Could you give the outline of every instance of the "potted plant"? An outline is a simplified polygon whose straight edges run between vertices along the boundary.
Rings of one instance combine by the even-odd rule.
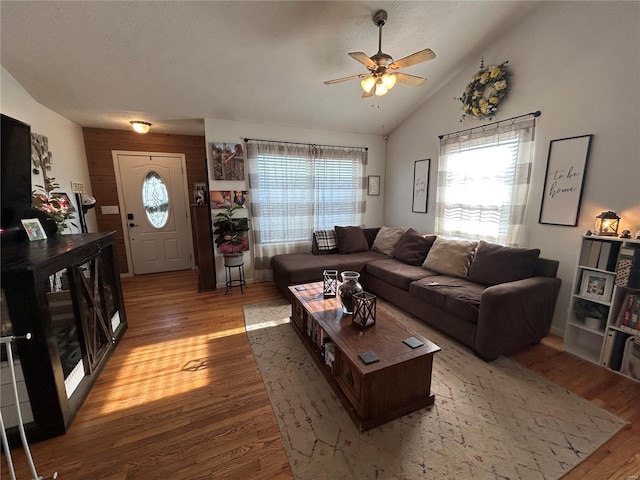
[[[234,217],[237,210],[243,210],[241,206],[236,205],[224,207],[224,212],[217,213],[213,223],[215,228],[213,232],[216,236],[215,243],[219,248],[225,259],[225,266],[239,265],[243,263],[243,252],[248,250],[248,242],[247,233],[249,230],[247,218],[238,218]]]

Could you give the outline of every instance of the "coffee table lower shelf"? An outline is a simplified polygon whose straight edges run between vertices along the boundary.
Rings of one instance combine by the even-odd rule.
[[[365,431],[399,417],[434,404],[434,396],[430,390],[434,354],[440,350],[438,346],[402,325],[389,315],[378,310],[379,318],[375,326],[363,332],[351,324],[351,317],[342,313],[338,299],[322,299],[322,283],[306,284],[305,289],[300,291],[290,287],[293,294],[291,324],[325,378],[340,400],[360,431]],[[380,356],[380,361],[366,365],[359,359],[358,354],[370,349]],[[413,350],[401,341],[412,336],[417,338],[425,344]],[[333,357],[331,362],[325,362],[323,349],[328,343],[333,344]]]
[[[373,417],[362,418],[352,403],[351,399],[341,387],[334,377],[332,370],[324,361],[319,351],[310,344],[305,336],[292,322],[293,327],[300,338],[329,385],[340,400],[354,423],[362,433],[365,431],[383,424],[417,410],[435,405],[435,396],[431,394],[404,405],[394,410],[389,411]],[[429,376],[431,376],[431,370],[429,370]]]

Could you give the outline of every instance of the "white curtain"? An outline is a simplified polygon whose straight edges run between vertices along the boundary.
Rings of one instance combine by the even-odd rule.
[[[440,142],[440,153],[438,170],[435,226],[437,233],[448,237],[471,240],[481,239],[510,246],[517,246],[521,238],[531,173],[535,119],[494,126],[444,137]]]
[[[364,187],[363,170],[368,154],[364,148],[337,147],[252,140],[247,141],[247,155],[249,176],[251,225],[253,244],[251,248],[254,259],[254,278],[256,282],[272,280],[270,263],[272,256],[279,254],[311,251],[312,231],[320,229],[332,229],[336,225],[361,225],[363,221],[364,206],[363,197]]]

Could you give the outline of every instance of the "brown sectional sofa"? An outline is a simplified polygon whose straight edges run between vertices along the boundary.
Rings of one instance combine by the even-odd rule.
[[[538,257],[539,250],[514,249],[484,242],[468,242],[465,248],[470,249],[469,264],[463,272],[441,273],[452,268],[445,264],[457,255],[453,250],[460,244],[438,237],[423,236],[414,231],[405,233],[430,239],[422,242],[420,247],[432,253],[425,263],[431,263],[442,272],[423,267],[406,255],[400,253],[411,251],[411,244],[399,243],[392,256],[372,250],[379,228],[362,229],[369,249],[365,251],[323,254],[319,251],[314,237],[312,252],[308,253],[277,255],[271,261],[275,283],[285,296],[289,297],[288,285],[322,280],[323,269],[353,270],[361,273],[360,281],[364,288],[417,317],[470,347],[481,359],[490,360],[536,343],[548,335],[561,283],[557,277],[558,261]],[[440,263],[435,262],[439,255]]]

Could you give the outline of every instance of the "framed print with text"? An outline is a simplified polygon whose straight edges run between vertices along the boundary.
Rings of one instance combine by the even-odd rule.
[[[539,219],[539,223],[546,224],[568,226],[577,226],[583,189],[591,142],[593,135],[580,136],[553,140],[550,142],[542,201]]]
[[[412,212],[421,213],[427,213],[428,201],[428,191],[430,167],[430,159],[426,159],[424,160],[419,160],[414,162],[413,189]]]
[[[374,175],[369,175],[368,178],[368,189],[367,194],[370,196],[379,196],[380,194],[380,176]]]

